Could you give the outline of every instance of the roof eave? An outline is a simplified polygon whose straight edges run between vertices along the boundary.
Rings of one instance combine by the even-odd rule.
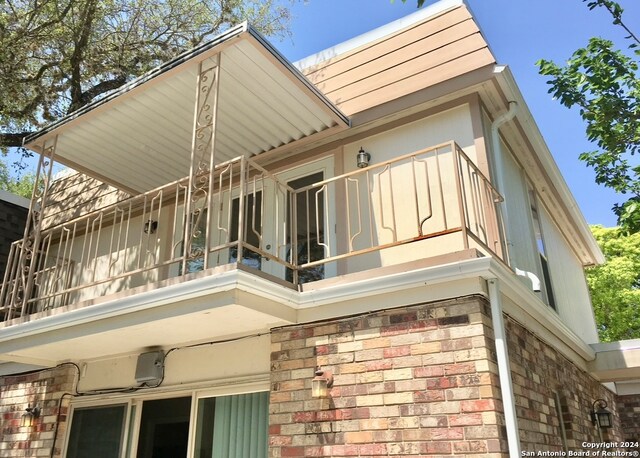
[[[586,220],[559,169],[532,115],[509,67],[501,65],[495,68],[495,77],[508,98],[518,103],[519,108],[516,116],[519,120],[540,161],[544,169],[554,184],[560,198],[566,207],[569,218],[577,230],[589,253],[592,262],[584,265],[593,265],[605,263],[605,258],[592,233]]]

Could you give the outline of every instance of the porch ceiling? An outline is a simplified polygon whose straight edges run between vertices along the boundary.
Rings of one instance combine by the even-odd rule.
[[[203,46],[182,55],[123,87],[113,94],[70,115],[28,139],[25,146],[39,152],[57,136],[56,161],[126,190],[138,192],[146,191],[187,176],[189,172],[199,62],[207,60],[219,61],[220,69],[219,92],[215,146],[216,162],[221,162],[243,155],[259,154],[330,129],[341,129],[348,126],[349,120],[336,108],[257,32],[246,23],[232,29]]]

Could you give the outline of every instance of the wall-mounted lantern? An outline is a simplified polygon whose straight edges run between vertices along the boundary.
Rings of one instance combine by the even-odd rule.
[[[37,419],[40,415],[40,408],[36,406],[32,408],[32,407],[28,406],[22,416],[21,421],[21,427],[32,427]]]
[[[318,365],[315,372],[315,376],[312,381],[312,398],[324,398],[328,397],[328,391],[333,385],[333,377],[331,373],[323,371]]]
[[[605,400],[601,399],[597,399],[593,404],[591,414],[591,419],[593,423],[602,429],[607,429],[613,427],[612,418],[612,414],[607,408],[607,404]]]
[[[361,147],[358,153],[357,154],[357,167],[360,168],[364,168],[368,167],[369,164],[372,156]]]
[[[156,232],[158,225],[158,221],[153,220],[149,220],[144,224],[144,228],[143,230],[145,234],[153,234]]]

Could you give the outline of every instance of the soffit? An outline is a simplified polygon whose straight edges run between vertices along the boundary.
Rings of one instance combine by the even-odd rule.
[[[242,24],[202,47],[179,57],[124,87],[116,93],[65,118],[27,140],[27,147],[39,152],[57,137],[56,161],[130,191],[143,192],[187,176],[189,172],[199,62],[214,66],[218,61],[220,70],[215,145],[216,163],[244,155],[250,156],[262,153],[330,129],[340,129],[348,126],[349,121],[263,38],[249,26]]]

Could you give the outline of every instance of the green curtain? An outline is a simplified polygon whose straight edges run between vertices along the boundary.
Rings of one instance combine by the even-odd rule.
[[[225,396],[199,400],[198,423],[196,430],[196,458],[266,458],[268,453],[268,409],[269,397],[267,392],[261,392],[239,395]]]

